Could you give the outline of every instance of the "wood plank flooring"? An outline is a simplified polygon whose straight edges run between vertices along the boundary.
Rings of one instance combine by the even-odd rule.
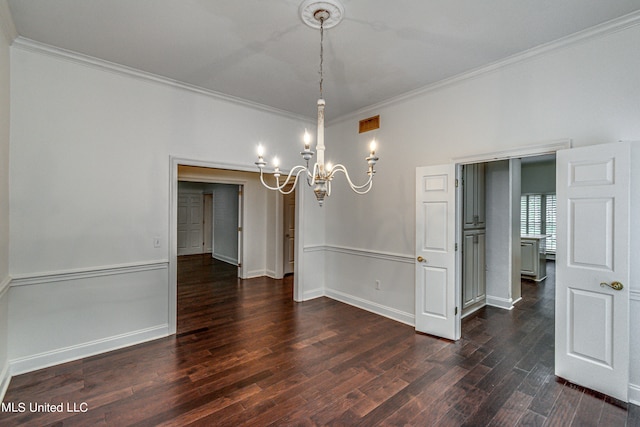
[[[640,426],[640,408],[626,405],[554,378],[553,372],[554,319],[553,278],[539,284],[523,281],[523,299],[511,312],[487,306],[463,320],[463,338],[455,343],[415,333],[414,328],[326,298],[296,304],[292,300],[292,278],[239,280],[235,276],[235,268],[202,256],[187,256],[179,259],[178,335],[14,377],[3,402],[27,405],[25,413],[0,412],[1,426],[85,426],[89,425],[188,426],[312,426],[319,425],[352,426]],[[65,405],[62,412],[30,412],[30,403]],[[74,407],[87,412],[70,412]]]

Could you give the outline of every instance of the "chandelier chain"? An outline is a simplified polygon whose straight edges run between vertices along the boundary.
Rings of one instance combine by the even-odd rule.
[[[320,88],[320,98],[323,99],[323,49],[324,27],[324,18],[320,16],[320,72],[320,82],[319,86]]]

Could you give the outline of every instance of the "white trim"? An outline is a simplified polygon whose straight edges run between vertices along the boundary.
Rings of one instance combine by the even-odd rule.
[[[266,270],[265,272],[265,276],[266,276],[273,279],[282,279],[282,277],[278,278],[276,272],[272,270]]]
[[[512,298],[504,298],[491,296],[487,295],[486,298],[486,305],[503,309],[510,310],[514,309],[514,304],[521,300],[521,297],[515,301],[512,300]]]
[[[2,371],[0,375],[0,401],[3,401],[11,379],[10,370],[10,366],[8,362],[2,367]]]
[[[212,257],[212,258],[235,266],[239,266],[237,260],[227,256],[214,253],[213,252]]]
[[[469,80],[524,62],[530,59],[568,47],[579,44],[598,37],[603,37],[636,25],[640,24],[640,10],[628,14],[567,36],[532,48],[497,61],[436,82],[426,86],[368,106],[327,122],[327,126],[360,117],[365,117],[372,111],[387,107]]]
[[[207,96],[215,99],[274,114],[287,118],[311,123],[313,119],[308,117],[237,97],[186,83],[123,65],[87,55],[53,46],[23,37],[18,35],[12,45],[19,49],[47,55],[103,71],[110,72],[172,87]]]
[[[474,307],[467,312],[466,311],[463,315],[461,312],[460,319],[461,321],[465,318],[479,310],[487,306],[486,301],[485,302],[485,303],[481,305],[478,305]]]
[[[629,403],[640,406],[640,385],[637,385],[629,383],[628,390],[628,397]]]
[[[342,253],[351,255],[385,260],[393,262],[397,262],[410,264],[414,264],[414,256],[410,255],[364,249],[333,245],[325,245],[324,249],[329,252]]]
[[[2,282],[0,282],[0,298],[4,297],[5,293],[7,292],[10,287],[12,282],[12,277],[8,276],[4,278]]]
[[[8,43],[11,45],[18,36],[18,35],[8,4],[7,0],[0,0],[0,26],[4,33],[7,38]]]
[[[242,279],[251,279],[260,277],[267,276],[267,274],[266,270],[251,270],[253,271],[249,271],[245,272],[245,277]]]
[[[639,301],[640,301],[640,291],[638,290],[629,290],[629,296],[630,300]]]
[[[325,296],[330,298],[367,311],[411,326],[415,326],[415,318],[414,314],[402,311],[357,297],[332,289],[325,289]]]
[[[316,289],[312,290],[306,291],[303,293],[303,297],[302,301],[306,301],[314,299],[321,297],[326,296],[325,291],[326,290],[320,289]]]
[[[114,275],[165,269],[168,268],[168,260],[156,260],[154,261],[147,261],[131,263],[103,266],[64,270],[49,272],[22,274],[14,275],[11,279],[11,287],[24,286],[47,283],[65,281]]]
[[[14,359],[10,361],[10,371],[12,376],[68,362],[145,342],[168,336],[169,334],[168,324],[164,324],[140,330],[88,342],[30,356]]]
[[[414,259],[413,255],[403,254],[365,249],[334,245],[311,245],[304,248],[304,253],[327,251],[327,252],[342,253],[350,255],[385,260],[393,262],[397,262],[410,264],[414,264]]]
[[[485,153],[476,154],[476,155],[460,157],[451,159],[452,162],[458,164],[468,164],[491,161],[504,160],[508,160],[514,158],[528,157],[549,154],[554,154],[559,150],[572,148],[572,139],[562,139],[557,141],[544,142],[507,150]]]

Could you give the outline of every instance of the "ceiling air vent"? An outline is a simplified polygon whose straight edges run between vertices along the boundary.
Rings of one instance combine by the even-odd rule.
[[[363,133],[380,128],[380,117],[381,116],[377,115],[366,119],[360,120],[359,125],[359,133]]]

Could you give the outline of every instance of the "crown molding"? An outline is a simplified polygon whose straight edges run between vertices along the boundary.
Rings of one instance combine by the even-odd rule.
[[[443,88],[493,72],[528,60],[537,57],[594,39],[604,37],[609,35],[640,24],[640,10],[639,10],[570,35],[532,48],[484,66],[461,73],[457,75],[391,98],[386,100],[357,110],[327,122],[327,126],[370,115],[372,111],[391,106]]]
[[[2,30],[7,38],[9,44],[12,44],[14,40],[18,37],[18,34],[14,23],[12,17],[8,4],[7,0],[0,0],[0,26]]]
[[[169,78],[98,58],[46,44],[19,36],[13,41],[13,47],[23,50],[47,55],[93,68],[127,76],[150,82],[152,82],[206,96],[222,101],[277,115],[294,120],[312,123],[311,118],[280,109],[219,92],[182,82]]]

